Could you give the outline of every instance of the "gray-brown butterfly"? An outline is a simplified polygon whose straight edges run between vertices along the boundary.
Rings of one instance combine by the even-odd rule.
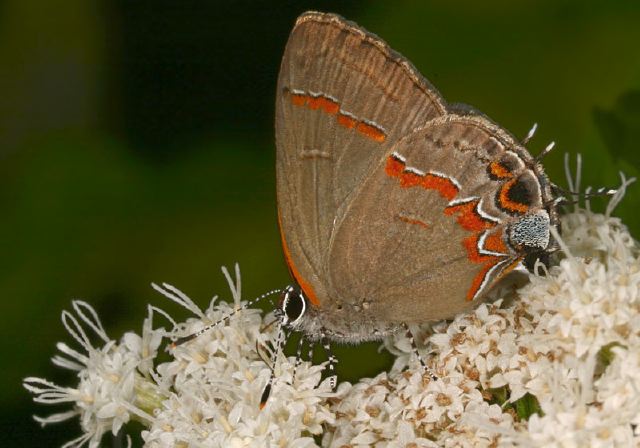
[[[288,265],[296,284],[285,292],[284,309],[291,308],[288,324],[313,339],[323,335],[332,340],[354,342],[377,339],[398,329],[402,325],[449,318],[474,306],[499,279],[530,256],[545,254],[552,246],[549,229],[557,223],[555,195],[540,163],[510,134],[470,107],[447,104],[432,85],[407,61],[376,36],[336,15],[310,12],[299,17],[287,43],[278,81],[276,108],[277,192],[281,236]]]
[[[412,64],[376,36],[337,15],[309,11],[298,18],[287,43],[279,75],[276,97],[277,191],[278,213],[284,255],[295,283],[281,291],[282,300],[276,311],[281,329],[276,352],[282,349],[285,331],[299,331],[310,342],[322,341],[328,350],[330,341],[354,343],[379,339],[410,324],[450,318],[477,305],[491,287],[515,267],[547,255],[556,248],[549,229],[557,225],[557,196],[538,159],[531,156],[522,142],[469,106],[448,104]],[[263,405],[270,392],[273,375],[263,393]],[[208,330],[211,326],[180,341],[184,342]]]

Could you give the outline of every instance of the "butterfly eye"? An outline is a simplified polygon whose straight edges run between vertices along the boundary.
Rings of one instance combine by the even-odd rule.
[[[306,301],[302,293],[292,288],[287,288],[282,305],[282,309],[285,315],[287,323],[294,324],[304,315],[306,308]]]

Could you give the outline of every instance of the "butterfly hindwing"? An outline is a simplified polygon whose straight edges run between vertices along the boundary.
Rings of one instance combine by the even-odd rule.
[[[532,159],[512,137],[481,116],[462,116],[451,114],[434,120],[399,141],[361,186],[337,232],[331,248],[330,266],[331,284],[339,286],[335,294],[347,303],[367,302],[370,312],[393,322],[420,322],[451,317],[464,310],[473,307],[494,282],[519,263],[523,255],[509,245],[508,224],[531,209],[542,206],[540,186],[529,168]],[[516,184],[534,199],[530,202],[512,202],[526,210],[513,214],[499,203],[500,192]],[[501,176],[492,174],[491,168]]]

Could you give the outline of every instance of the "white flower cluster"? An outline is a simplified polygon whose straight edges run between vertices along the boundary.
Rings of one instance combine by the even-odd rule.
[[[260,357],[257,345],[267,347],[276,337],[276,327],[269,315],[263,320],[258,309],[246,309],[190,342],[176,348],[173,352],[174,359],[157,367],[158,383],[171,395],[157,411],[148,431],[142,433],[148,447],[203,446],[241,447],[252,446],[308,447],[315,446],[313,435],[322,434],[323,425],[333,424],[334,418],[326,399],[332,394],[327,380],[321,383],[322,367],[304,361],[297,367],[295,377],[291,385],[294,358],[277,360],[274,367],[277,380],[264,410],[260,406],[261,395],[271,373],[270,369]],[[181,334],[193,334],[205,325],[230,314],[234,309],[223,301],[202,314],[188,297],[165,284],[161,292],[202,316],[196,319],[191,319],[179,329]],[[236,280],[235,285],[225,270],[236,306],[241,307],[240,296],[239,271],[236,265]]]
[[[143,325],[142,337],[128,332],[119,343],[108,338],[94,310],[84,302],[72,302],[77,317],[67,311],[63,312],[63,322],[68,331],[81,346],[84,354],[61,344],[57,347],[73,360],[54,357],[55,364],[78,371],[78,388],[61,387],[41,378],[26,378],[23,385],[35,395],[35,402],[53,404],[69,402],[75,406],[73,410],[44,418],[36,417],[43,425],[64,420],[79,415],[84,435],[65,444],[65,448],[85,446],[98,447],[104,434],[110,430],[115,436],[124,424],[132,418],[142,422],[147,428],[141,435],[147,447],[228,447],[273,446],[302,448],[316,446],[314,436],[322,433],[324,426],[333,424],[334,416],[327,399],[334,395],[327,380],[322,381],[323,366],[315,366],[308,362],[300,362],[292,379],[294,359],[279,359],[275,364],[276,379],[269,399],[263,410],[259,405],[262,391],[272,371],[260,356],[261,350],[271,351],[270,343],[276,336],[272,316],[268,315],[263,321],[259,309],[246,309],[187,344],[174,348],[170,362],[156,363],[161,340],[176,332],[182,335],[194,333],[205,325],[232,314],[241,306],[239,272],[236,265],[236,281],[223,269],[231,287],[233,305],[213,299],[208,310],[203,313],[186,295],[169,285],[153,286],[160,292],[198,315],[183,324],[177,324],[167,314],[155,307],[149,307],[149,314]],[[160,313],[174,325],[171,333],[161,328],[153,329],[153,316]],[[91,330],[99,339],[101,347],[94,347],[83,326]]]
[[[75,315],[67,311],[62,312],[62,322],[69,333],[81,347],[83,351],[78,351],[63,343],[58,343],[57,348],[63,354],[54,356],[53,361],[57,366],[77,372],[78,383],[75,388],[59,386],[44,379],[33,377],[24,379],[24,387],[35,395],[34,401],[47,404],[70,403],[74,406],[72,410],[44,417],[34,417],[43,425],[63,421],[78,415],[84,433],[79,437],[67,443],[64,447],[82,446],[87,443],[92,447],[98,447],[103,435],[109,431],[116,435],[124,423],[128,422],[136,414],[140,387],[144,387],[144,375],[149,373],[162,338],[159,332],[149,331],[151,323],[149,318],[145,320],[142,337],[132,333],[125,334],[119,344],[108,337],[94,309],[84,301],[73,301],[72,305]],[[99,342],[100,346],[96,348],[86,330],[90,330]]]
[[[562,219],[564,260],[540,276],[530,275],[528,284],[518,290],[505,286],[492,293],[499,300],[479,306],[475,311],[457,316],[453,322],[427,326],[414,330],[422,344],[432,350],[427,363],[437,375],[436,381],[424,372],[414,358],[411,344],[405,335],[399,333],[386,341],[386,347],[398,356],[391,371],[343,390],[336,406],[336,426],[325,433],[325,445],[404,447],[413,442],[417,446],[593,446],[640,446],[640,250],[620,220],[609,215],[620,196],[613,198],[606,214],[595,214],[587,210],[577,210]]]
[[[180,325],[159,309],[150,306],[140,337],[128,332],[119,342],[109,339],[92,308],[84,302],[73,302],[74,314],[63,312],[63,323],[84,351],[57,344],[64,357],[54,357],[55,364],[77,371],[79,380],[74,388],[61,387],[39,378],[26,378],[25,385],[41,403],[72,403],[73,410],[38,420],[44,424],[79,415],[84,434],[65,446],[98,446],[105,432],[117,433],[125,422],[135,418],[146,426],[141,436],[147,447],[258,447],[263,446],[286,447],[328,446],[332,447],[507,446],[640,446],[640,249],[620,221],[609,214],[624,192],[625,182],[604,215],[580,209],[562,218],[564,259],[548,271],[540,265],[540,276],[530,275],[527,284],[517,289],[512,282],[493,291],[492,300],[452,321],[412,329],[425,361],[437,377],[433,378],[417,363],[409,338],[401,333],[387,339],[383,345],[398,357],[390,371],[355,384],[341,383],[333,393],[327,380],[321,381],[323,367],[301,362],[293,379],[294,359],[281,357],[274,364],[276,378],[267,406],[260,410],[260,398],[272,370],[259,353],[272,350],[277,330],[271,315],[263,317],[256,309],[244,309],[194,340],[174,348],[167,362],[158,362],[158,348],[164,337],[189,334],[241,308],[239,271],[234,282],[225,269],[232,293],[232,304],[214,301],[203,313],[187,296],[169,285],[155,286],[161,293],[192,311],[197,316]],[[161,314],[172,323],[172,331],[153,327],[153,317]],[[92,343],[88,329],[100,342]]]

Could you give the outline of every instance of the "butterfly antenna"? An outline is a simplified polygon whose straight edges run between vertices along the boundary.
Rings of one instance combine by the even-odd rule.
[[[552,141],[547,145],[543,151],[538,154],[535,158],[536,161],[539,162],[554,149],[556,143]]]
[[[561,203],[568,204],[577,204],[581,200],[588,200],[597,197],[607,197],[614,196],[618,191],[618,189],[612,189],[604,187],[594,191],[576,192],[572,192],[565,190],[557,186],[554,188],[562,195],[546,203],[545,206],[550,205],[557,205]],[[570,201],[567,197],[573,197]]]
[[[277,360],[278,356],[282,351],[285,343],[288,337],[285,332],[283,324],[280,324],[277,337],[276,343],[274,348],[272,362],[270,368],[271,371],[269,379],[262,393],[259,406],[260,410],[261,410],[265,407],[271,392],[272,387],[275,376],[275,364]]]
[[[529,142],[535,134],[537,130],[538,126],[537,122],[536,124],[535,122],[525,137],[521,142],[523,146],[529,143]]]
[[[569,201],[563,196],[559,196],[555,198],[544,203],[543,206],[544,208],[551,206],[555,207],[562,203],[566,203]]]
[[[239,312],[252,306],[265,298],[282,292],[282,289],[275,289],[259,296],[240,307],[235,309],[231,312],[217,321],[204,327],[196,332],[187,336],[179,338],[171,344],[171,348],[173,349],[190,341],[200,336],[215,327],[226,321]]]

